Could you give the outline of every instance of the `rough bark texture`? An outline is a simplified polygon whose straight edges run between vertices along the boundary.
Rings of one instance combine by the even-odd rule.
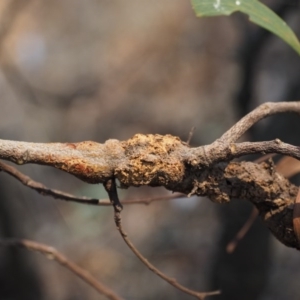
[[[283,243],[288,246],[298,248],[298,243],[294,232],[292,220],[293,220],[293,211],[295,199],[298,191],[298,188],[292,184],[285,178],[275,171],[273,161],[266,162],[268,163],[257,164],[249,162],[241,162],[221,163],[216,165],[212,168],[203,172],[196,184],[197,188],[196,194],[201,195],[207,195],[210,199],[219,203],[229,201],[232,199],[244,199],[250,201],[257,207],[264,222],[276,237]]]
[[[7,141],[0,141],[0,158],[10,160],[18,164],[35,163],[53,166],[76,176],[90,183],[104,183],[113,178],[117,178],[123,188],[146,185],[151,186],[163,186],[169,190],[192,195],[208,196],[212,201],[219,203],[227,203],[232,199],[244,199],[250,201],[258,208],[263,219],[272,232],[281,242],[290,247],[298,248],[298,243],[294,232],[292,220],[294,203],[298,189],[282,176],[276,172],[272,161],[260,164],[249,162],[228,162],[212,163],[207,150],[209,146],[195,148],[191,148],[177,137],[169,135],[164,136],[158,135],[146,135],[138,134],[127,141],[109,140],[103,144],[92,142],[85,142],[70,144],[41,144]],[[220,152],[220,149],[215,149],[214,153]]]

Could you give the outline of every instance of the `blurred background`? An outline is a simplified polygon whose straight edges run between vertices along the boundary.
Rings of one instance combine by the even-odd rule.
[[[158,1],[132,0],[123,1],[91,0],[80,1],[72,0],[12,0],[0,2],[0,138],[38,142],[74,142],[93,140],[101,143],[110,138],[125,140],[137,133],[173,134],[186,141],[192,126],[196,128],[190,145],[197,146],[212,142],[241,117],[258,105],[266,101],[286,101],[300,99],[300,57],[278,38],[250,23],[244,15],[238,14],[228,17],[196,19],[189,1],[170,0]],[[222,288],[223,294],[212,299],[299,299],[300,256],[296,250],[287,248],[272,237],[259,218],[233,254],[227,254],[225,248],[250,215],[252,206],[242,200],[226,205],[217,205],[204,198],[193,197],[141,205],[125,206],[122,224],[135,245],[154,265],[190,288],[202,291]],[[115,228],[112,209],[108,207],[95,207],[63,202],[38,195],[7,175],[0,173],[0,237],[27,238],[54,246],[105,283],[126,299],[191,299],[150,272],[128,249]],[[55,262],[46,259],[41,255],[23,250],[7,248],[0,250],[0,299],[102,299],[95,291]],[[107,198],[102,186],[86,184],[67,174],[43,166],[21,166],[21,171],[51,187],[79,195]],[[249,140],[263,140],[277,138],[299,145],[300,116],[283,115],[262,121],[244,137]],[[296,33],[300,37],[300,6],[298,1],[269,0],[264,2],[286,20]],[[120,191],[121,198],[135,199],[168,194],[164,189],[134,188]]]

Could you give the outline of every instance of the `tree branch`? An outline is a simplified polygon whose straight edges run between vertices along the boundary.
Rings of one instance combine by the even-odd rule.
[[[275,114],[288,112],[292,112],[300,114],[300,101],[295,101],[293,102],[277,102],[279,103],[268,102],[261,105],[248,114],[239,121],[231,128],[224,134],[222,136],[218,141],[221,142],[227,143],[227,144],[235,142],[250,128],[256,123],[261,120],[267,117]]]
[[[116,187],[115,180],[113,179],[108,185],[104,185],[108,193],[110,199],[114,206],[114,213],[115,211],[114,217],[117,228],[126,244],[131,250],[140,260],[147,268],[164,280],[176,288],[185,293],[191,295],[200,300],[204,300],[206,297],[220,294],[220,291],[206,292],[199,292],[189,289],[184,286],[180,284],[173,278],[171,278],[162,272],[149,262],[137,249],[130,240],[124,230],[122,226],[121,211],[118,205],[119,201]]]
[[[257,218],[258,216],[258,210],[254,207],[252,210],[250,215],[247,220],[244,224],[240,229],[234,238],[227,244],[226,249],[227,253],[233,253],[239,243],[245,236],[248,232]]]
[[[46,196],[52,197],[56,199],[74,202],[77,203],[93,205],[102,206],[113,206],[109,199],[99,199],[83,196],[77,196],[64,192],[55,189],[51,189],[47,187],[43,184],[34,180],[28,176],[19,171],[14,167],[0,161],[0,170],[14,177],[24,185],[34,190],[40,194]],[[121,203],[125,205],[132,204],[139,204],[148,205],[153,202],[176,199],[179,198],[186,197],[186,195],[179,193],[173,193],[175,194],[155,197],[144,198],[140,199],[126,199]]]
[[[169,190],[189,195],[207,196],[213,201],[219,203],[228,202],[232,199],[244,199],[253,203],[258,209],[265,223],[279,240],[288,246],[298,248],[299,246],[293,227],[293,208],[298,189],[276,171],[271,161],[263,164],[256,164],[248,162],[227,162],[234,158],[247,154],[273,152],[288,155],[300,159],[299,147],[286,144],[278,140],[268,142],[248,143],[234,143],[244,132],[260,119],[272,114],[292,111],[299,113],[300,109],[300,102],[284,102],[263,104],[241,120],[219,139],[210,145],[192,148],[177,137],[169,135],[146,135],[138,134],[126,141],[109,140],[103,144],[88,142],[61,144],[57,143],[47,144],[40,144],[0,140],[0,158],[12,161],[19,164],[35,163],[53,166],[76,176],[89,183],[107,183],[114,178],[118,179],[122,187],[140,186],[144,185],[153,186],[163,186]]]
[[[254,223],[259,214],[258,210],[254,206],[253,208],[250,215],[244,224],[240,229],[232,240],[227,244],[226,249],[227,253],[233,253],[240,242],[245,236],[248,232]],[[270,159],[276,155],[274,154],[267,154],[253,161],[255,163],[259,163],[264,162],[269,159]],[[277,162],[276,166],[276,170],[279,171],[278,164]],[[285,177],[289,178],[289,175]],[[282,173],[281,169],[280,172]]]
[[[108,299],[115,300],[123,300],[116,293],[107,287],[98,280],[87,271],[80,267],[54,248],[50,246],[32,241],[24,239],[7,239],[5,240],[0,240],[0,246],[4,247],[11,246],[24,248],[42,253],[50,259],[54,259],[55,260],[64,267],[68,269],[73,273],[84,281],[96,290],[101,294],[105,295]]]
[[[260,142],[246,142],[234,144],[230,144],[231,153],[235,158],[238,157],[245,155],[252,154],[256,154],[275,153],[294,157],[295,158],[300,159],[300,148],[299,146],[295,146],[285,143],[278,139],[276,139],[272,141]]]

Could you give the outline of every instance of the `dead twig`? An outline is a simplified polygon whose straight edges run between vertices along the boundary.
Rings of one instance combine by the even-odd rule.
[[[233,252],[236,248],[238,244],[245,236],[248,232],[249,230],[252,226],[259,214],[258,210],[254,207],[251,212],[250,216],[249,217],[242,227],[238,232],[233,240],[229,243],[228,244],[226,248],[227,253],[233,253]]]
[[[59,190],[51,189],[39,182],[35,181],[12,166],[11,166],[0,161],[0,170],[10,175],[11,175],[19,181],[24,185],[36,191],[41,194],[46,196],[50,196],[54,198],[67,201],[71,201],[80,203],[96,205],[107,205],[111,206],[110,202],[105,199],[97,199],[86,197],[76,197],[71,194],[60,191]]]
[[[291,112],[300,114],[300,105],[299,101],[294,101],[292,102],[268,102],[263,104],[259,106],[240,120],[225,133],[217,141],[226,143],[228,144],[236,142],[244,133],[256,123],[261,120],[269,116],[280,113]]]
[[[96,290],[101,294],[105,295],[108,299],[115,300],[122,300],[122,298],[109,288],[103,284],[86,270],[82,268],[70,260],[64,255],[54,248],[50,246],[40,243],[32,241],[25,239],[6,239],[4,240],[0,240],[0,246],[5,247],[11,246],[16,247],[27,248],[25,249],[36,251],[44,254],[47,258],[55,260],[64,267],[69,270],[88,284]]]
[[[261,154],[272,153],[280,154],[294,157],[295,158],[300,159],[300,147],[296,146],[285,143],[278,139],[274,139],[276,140],[261,142],[246,142],[234,144],[230,144],[230,150],[231,154],[227,157],[229,158],[232,156],[235,158],[245,155],[261,153]]]
[[[292,225],[292,210],[298,190],[295,186],[278,173],[272,162],[257,164],[246,162],[228,162],[233,159],[247,154],[260,153],[279,153],[300,159],[300,147],[287,144],[277,139],[273,141],[234,143],[238,138],[256,122],[272,114],[286,112],[300,112],[300,100],[295,102],[267,103],[260,106],[236,124],[219,139],[209,145],[193,148],[183,142],[177,137],[167,135],[137,134],[127,141],[109,140],[102,144],[90,141],[75,143],[34,143],[0,140],[0,158],[20,164],[33,163],[52,166],[72,174],[89,183],[102,183],[107,184],[112,178],[116,178],[120,183],[121,187],[156,186],[162,186],[169,190],[189,195],[207,196],[216,203],[228,202],[232,199],[245,199],[254,204],[259,210],[265,223],[277,238],[286,245],[292,247],[298,247],[298,241]]]
[[[170,135],[163,136],[159,135],[146,135],[138,134],[126,141],[109,140],[102,144],[90,141],[75,143],[34,143],[0,140],[0,158],[19,164],[33,163],[52,166],[72,174],[89,183],[104,183],[114,176],[120,181],[121,185],[125,187],[146,185],[153,186],[164,186],[171,190],[186,178],[185,169],[189,167],[198,170],[205,169],[221,161],[225,162],[244,155],[257,153],[277,153],[300,159],[300,148],[283,142],[277,139],[273,141],[234,143],[240,136],[256,122],[266,117],[277,113],[288,112],[300,113],[300,100],[295,102],[267,103],[261,105],[238,122],[221,137],[210,145],[192,148],[178,138]]]
[[[109,199],[99,199],[82,196],[83,197],[77,196],[54,189],[50,189],[41,183],[33,180],[33,179],[19,171],[14,167],[0,161],[0,170],[14,177],[24,185],[36,191],[42,195],[46,196],[50,196],[57,199],[79,203],[84,204],[94,205],[101,206],[110,206],[112,205]],[[187,196],[180,193],[173,193],[175,194],[156,197],[152,197],[139,199],[129,199],[122,202],[124,205],[133,204],[139,204],[148,205],[153,202],[159,201],[170,200],[179,198]]]
[[[250,128],[259,121],[271,115],[282,113],[291,112],[300,114],[300,101],[295,101],[293,102],[282,102],[274,103],[270,102],[262,104],[244,117],[234,125],[217,140],[204,148],[204,149],[209,165],[221,161],[229,161],[235,158],[250,154],[261,154],[272,153],[281,154],[293,157],[300,160],[300,148],[283,142],[278,139],[272,141],[258,142],[252,142],[236,143],[237,140]]]
[[[191,140],[194,134],[195,128],[195,126],[193,126],[190,131],[188,137],[187,141],[186,142],[189,146],[191,141]]]
[[[109,184],[110,185],[104,185],[108,193],[109,197],[114,205],[114,218],[116,226],[126,244],[131,250],[140,260],[150,270],[164,280],[176,288],[185,293],[195,297],[200,300],[204,300],[206,297],[220,294],[220,291],[204,292],[199,292],[189,289],[182,285],[177,282],[176,279],[170,277],[166,275],[149,262],[136,248],[130,240],[124,230],[122,226],[121,217],[121,211],[118,205],[119,201],[116,186],[115,181],[113,178]]]

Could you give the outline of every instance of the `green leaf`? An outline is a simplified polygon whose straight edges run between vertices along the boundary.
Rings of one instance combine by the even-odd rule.
[[[252,22],[268,30],[278,36],[288,44],[300,55],[300,44],[298,39],[294,33],[288,25],[277,15],[273,11],[263,4],[257,0],[192,0],[192,5],[197,16],[199,17],[212,16],[225,15],[229,15],[233,13],[238,11],[247,14]]]

